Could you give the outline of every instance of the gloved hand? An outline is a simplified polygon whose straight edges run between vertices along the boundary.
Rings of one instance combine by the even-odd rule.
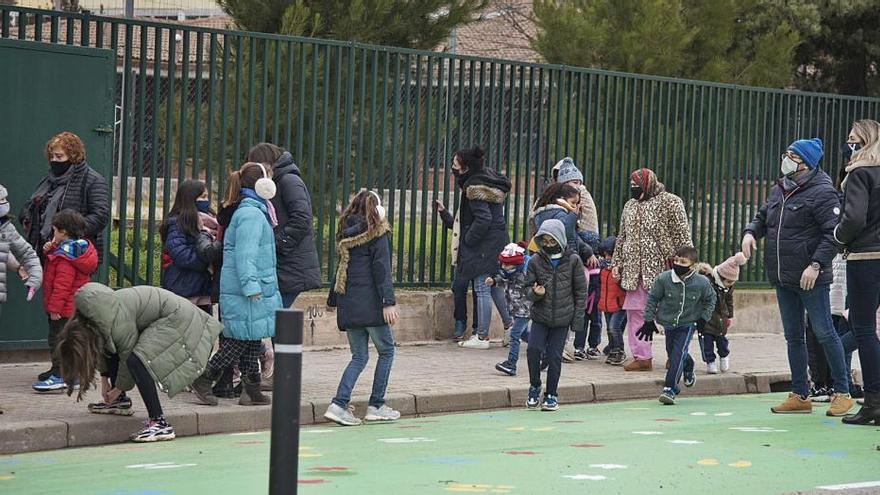
[[[698,334],[702,334],[708,322],[705,319],[702,318],[698,319],[696,323],[696,327]]]
[[[652,341],[654,333],[659,333],[655,321],[646,321],[643,325],[636,333],[637,339],[645,341]]]

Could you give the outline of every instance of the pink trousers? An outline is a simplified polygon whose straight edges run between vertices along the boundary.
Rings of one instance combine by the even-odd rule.
[[[638,289],[631,291],[627,291],[623,309],[626,310],[627,318],[626,333],[629,346],[633,357],[637,360],[646,360],[652,358],[652,342],[639,340],[635,333],[639,330],[644,323],[644,312],[647,301],[648,291],[643,285],[639,285]]]

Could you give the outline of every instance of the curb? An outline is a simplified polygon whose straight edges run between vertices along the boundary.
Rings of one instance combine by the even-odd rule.
[[[141,420],[133,417],[93,415],[65,420],[38,420],[14,423],[0,431],[0,454],[12,454],[64,448],[114,444],[127,441],[129,434],[141,427]],[[405,417],[518,407],[526,403],[527,387],[498,387],[476,388],[456,393],[426,391],[422,392],[389,394],[386,399]],[[171,412],[168,416],[178,437],[271,429],[271,406],[235,407],[214,408],[203,406],[195,409]],[[662,387],[662,379],[636,379],[597,383],[563,379],[559,386],[559,394],[565,404],[655,398]],[[701,396],[756,393],[767,393],[785,386],[791,380],[788,373],[771,372],[767,373],[725,374],[700,376],[694,387],[688,390],[687,394]],[[302,400],[300,415],[300,425],[327,423],[322,414],[329,404],[329,399]],[[352,405],[360,412],[365,411],[367,404],[366,397],[352,400]]]

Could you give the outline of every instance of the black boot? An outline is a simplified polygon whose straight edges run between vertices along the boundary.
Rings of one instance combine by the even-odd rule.
[[[863,406],[856,414],[847,416],[841,419],[844,424],[857,425],[866,425],[873,422],[880,426],[880,393],[865,392],[865,397]]]
[[[219,403],[212,391],[213,382],[219,377],[220,372],[208,364],[204,373],[193,382],[191,386],[192,391],[199,399],[203,404],[208,405],[215,406]]]
[[[232,383],[233,379],[233,367],[229,366],[223,370],[219,379],[212,389],[215,396],[219,398],[224,398],[229,399],[237,397],[234,392]]]
[[[244,406],[259,405],[267,405],[271,403],[270,398],[261,392],[260,388],[261,380],[261,376],[259,372],[254,372],[256,373],[242,374],[241,379],[243,386],[243,392],[240,398],[239,404]]]

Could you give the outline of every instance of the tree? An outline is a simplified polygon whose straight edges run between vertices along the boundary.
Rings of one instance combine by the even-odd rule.
[[[394,46],[427,49],[431,49],[448,37],[453,28],[472,21],[475,13],[486,7],[488,0],[362,0],[340,1],[296,0],[218,0],[221,7],[234,19],[240,28],[253,31],[356,41]]]
[[[614,70],[743,84],[782,87],[789,83],[794,70],[794,51],[801,39],[800,30],[792,20],[796,14],[801,16],[800,24],[808,25],[819,14],[808,9],[800,2],[785,2],[781,0],[534,0],[534,13],[539,32],[532,46],[550,62]]]

